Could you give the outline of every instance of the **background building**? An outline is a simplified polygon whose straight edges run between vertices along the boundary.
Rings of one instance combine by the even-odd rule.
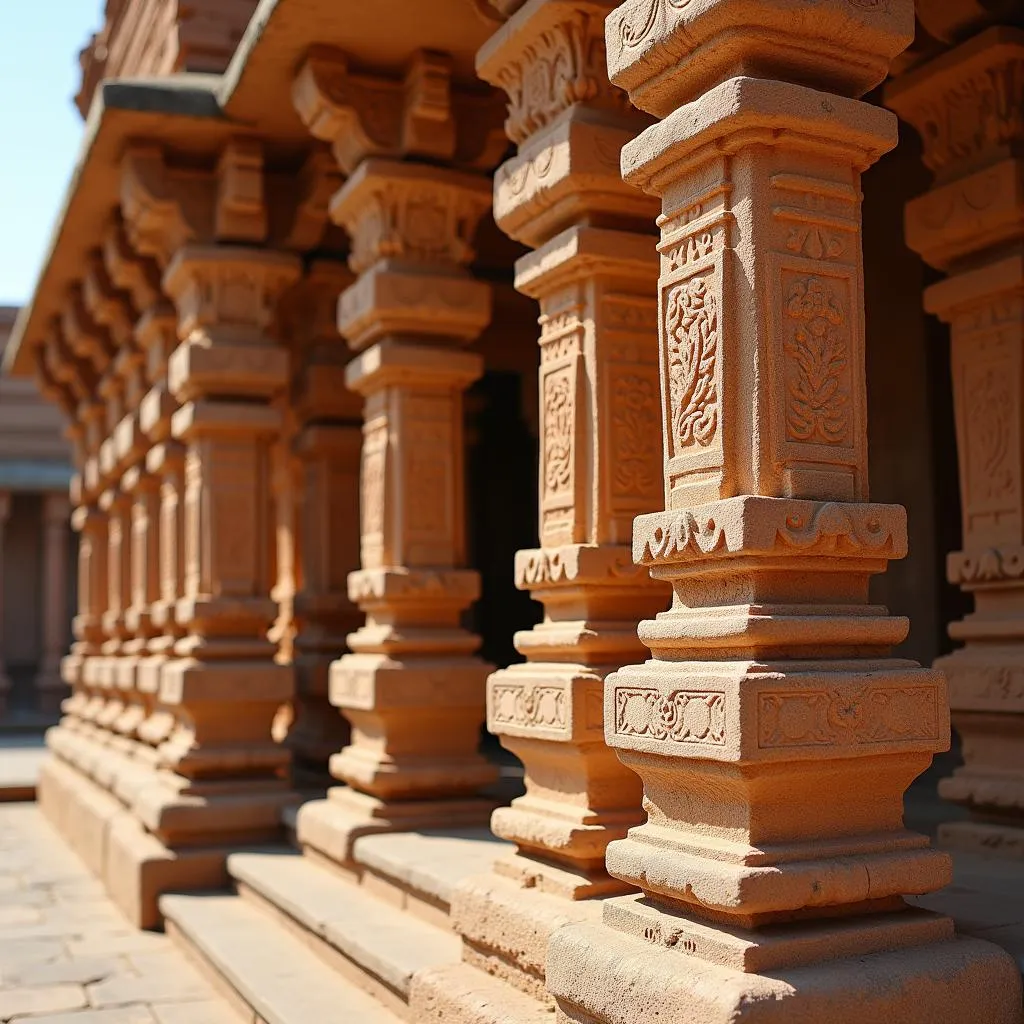
[[[70,447],[64,435],[66,423],[59,409],[42,399],[34,382],[5,377],[0,378],[0,521],[2,597],[0,601],[0,730],[16,726],[38,726],[56,721],[60,702],[68,691],[60,676],[60,663],[71,637],[70,623],[74,607],[75,540],[69,525],[68,486],[71,478]],[[0,352],[6,347],[18,310],[0,306]]]

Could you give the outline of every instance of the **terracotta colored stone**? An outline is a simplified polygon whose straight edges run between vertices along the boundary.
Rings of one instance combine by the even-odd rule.
[[[1018,349],[1024,334],[1024,262],[1013,250],[1024,238],[1024,168],[1015,149],[1024,137],[1024,109],[1017,84],[1024,57],[1024,30],[992,27],[894,81],[886,92],[888,104],[923,134],[925,163],[936,175],[933,188],[906,207],[907,243],[949,277],[925,291],[924,306],[952,328],[952,369],[963,516],[963,549],[948,556],[948,579],[974,596],[975,611],[949,628],[950,636],[965,645],[936,663],[949,679],[953,723],[962,738],[965,765],[940,783],[940,794],[972,809],[973,821],[943,825],[939,838],[947,846],[996,852],[1019,859],[1024,851],[1024,625],[1018,611],[1024,532],[1024,508],[1020,496],[1024,464],[1016,437],[1022,409]],[[982,17],[974,4],[956,4],[944,11],[925,4],[929,19],[951,19],[941,30],[943,38],[957,36]]]
[[[786,4],[724,0],[695,8],[629,0],[607,19],[608,69],[636,103],[663,119],[622,150],[623,178],[662,199],[660,309],[666,511],[635,520],[633,558],[674,587],[673,608],[639,626],[653,660],[612,673],[605,681],[605,738],[643,781],[648,821],[608,847],[607,870],[644,893],[605,900],[603,925],[568,926],[552,936],[547,983],[568,1018],[617,1024],[660,1016],[704,1020],[862,1020],[868,993],[899,980],[900,996],[886,990],[888,1013],[907,1021],[1017,1018],[1016,970],[998,949],[953,940],[951,922],[933,918],[923,929],[904,910],[902,895],[935,890],[949,881],[949,859],[902,825],[902,791],[948,741],[948,717],[941,675],[888,655],[908,626],[868,603],[867,580],[907,550],[904,510],[868,502],[867,479],[859,174],[896,142],[895,123],[885,112],[851,98],[876,84],[912,34],[912,3],[818,5],[802,19]],[[750,22],[722,37],[744,14]]]
[[[347,638],[351,652],[331,666],[330,696],[352,725],[352,742],[331,759],[331,773],[349,787],[331,790],[328,801],[305,803],[298,816],[298,840],[342,861],[350,858],[352,841],[364,832],[482,820],[490,807],[476,795],[497,773],[477,752],[487,666],[474,655],[480,640],[460,626],[460,616],[478,595],[478,574],[466,568],[463,476],[462,393],[482,372],[480,357],[460,350],[478,336],[491,319],[490,288],[467,273],[477,224],[490,205],[490,182],[473,170],[489,154],[493,133],[482,113],[495,105],[453,87],[443,59],[422,53],[407,69],[403,86],[391,79],[351,74],[342,55],[318,50],[301,67],[292,90],[297,110],[313,134],[329,142],[348,180],[331,201],[331,216],[351,237],[350,267],[357,276],[338,301],[338,328],[356,354],[346,372],[348,386],[364,397],[361,475],[361,568],[349,576],[348,595],[367,614],[366,624]],[[390,136],[379,121],[365,122],[367,89],[385,106]],[[402,159],[425,155],[448,166],[427,166]]]
[[[472,880],[460,887],[453,903],[453,922],[465,937],[464,959],[545,1003],[544,957],[549,936],[566,922],[596,919],[597,906],[568,903],[625,890],[604,868],[605,847],[641,819],[639,782],[603,741],[602,682],[610,671],[643,654],[635,632],[638,617],[654,614],[667,600],[667,590],[631,563],[629,544],[633,516],[657,507],[661,482],[656,450],[648,444],[659,423],[656,344],[651,329],[656,322],[656,255],[650,233],[656,206],[621,182],[617,161],[620,146],[647,122],[606,79],[603,25],[611,3],[528,0],[478,54],[478,74],[509,95],[506,133],[519,149],[495,174],[494,205],[498,227],[537,250],[516,263],[516,288],[540,302],[540,547],[516,555],[516,583],[544,604],[544,622],[514,639],[526,662],[495,673],[488,680],[488,728],[523,761],[527,793],[491,816],[494,833],[517,844],[517,854],[497,861],[493,881]],[[415,1007],[425,1017],[438,999],[469,1021],[479,993],[469,985],[456,997],[445,974],[436,974],[417,987]],[[567,82],[554,75],[553,68],[566,68]]]

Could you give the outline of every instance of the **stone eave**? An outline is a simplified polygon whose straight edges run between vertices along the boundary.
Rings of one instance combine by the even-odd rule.
[[[29,353],[33,343],[43,335],[57,312],[69,286],[81,275],[87,253],[96,246],[119,201],[120,159],[127,142],[141,138],[157,139],[172,148],[196,155],[213,149],[230,134],[238,134],[239,129],[227,119],[216,96],[220,76],[185,74],[171,78],[105,81],[97,90],[86,123],[81,147],[47,247],[31,299],[22,307],[3,357],[2,371],[13,376],[30,376],[33,370]]]
[[[261,0],[222,79],[220,98],[224,111],[238,122],[249,123],[259,119],[266,129],[283,138],[309,137],[292,104],[292,81],[310,48],[317,45],[339,48],[356,65],[401,75],[416,50],[439,50],[452,56],[454,80],[480,87],[475,71],[476,52],[503,19],[485,0],[417,0],[403,9],[400,22],[382,15],[383,0]]]

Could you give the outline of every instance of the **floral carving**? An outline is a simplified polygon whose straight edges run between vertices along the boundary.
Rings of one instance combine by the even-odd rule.
[[[842,376],[849,360],[845,338],[846,314],[831,288],[819,277],[795,279],[790,288],[785,310],[787,317],[798,322],[783,345],[787,357],[788,398],[786,413],[787,436],[794,441],[839,444],[845,441],[849,432],[848,406],[849,398],[842,388]]]
[[[624,48],[634,48],[642,45],[657,30],[662,32],[666,28],[670,11],[680,11],[689,5],[690,0],[648,0],[646,7],[639,8],[641,16],[636,18],[622,17],[618,27],[620,42]]]
[[[933,740],[939,737],[939,712],[938,691],[934,685],[896,688],[867,686],[853,689],[761,693],[759,703],[759,747],[764,748],[881,743],[914,740]]]
[[[706,447],[714,440],[718,419],[718,395],[716,373],[719,338],[718,301],[704,277],[694,277],[673,287],[668,295],[666,313],[665,332],[672,419],[673,448],[678,452],[694,445]]]
[[[509,97],[506,133],[518,145],[554,120],[560,113],[579,102],[599,103],[612,108],[626,109],[628,105],[624,95],[608,83],[602,21],[578,11],[575,16],[541,33],[526,46],[520,57],[501,68],[496,80]]]
[[[489,725],[511,724],[521,727],[564,728],[567,722],[566,690],[559,686],[540,686],[517,684],[495,684],[492,693],[492,715]]]
[[[572,478],[573,436],[575,400],[571,379],[563,373],[552,373],[545,378],[544,389],[544,473],[545,489],[548,494],[555,494],[569,490]]]
[[[760,552],[781,555],[827,552],[838,555],[903,557],[906,549],[906,518],[897,510],[879,515],[884,506],[824,503],[768,498],[744,498],[750,518],[724,515],[732,499],[704,506],[699,514],[691,509],[640,516],[634,522],[633,545],[634,560],[641,564],[689,560],[717,553],[723,555]]]
[[[982,551],[956,552],[949,555],[948,568],[948,576],[951,583],[967,583],[1018,580],[1024,577],[1024,546],[1005,548],[988,548]]]
[[[968,370],[966,403],[967,465],[970,482],[969,504],[1005,501],[1014,488],[1014,472],[1011,456],[1011,423],[1014,413],[1014,403],[1009,375],[994,364]]]
[[[616,734],[624,736],[638,736],[683,743],[724,744],[726,732],[725,715],[725,696],[723,692],[686,691],[680,690],[665,694],[653,688],[633,687],[620,687],[615,690]]]
[[[660,425],[656,382],[649,377],[631,374],[618,377],[614,380],[612,402],[613,463],[614,467],[613,487],[616,494],[640,498],[656,491],[661,481],[661,475],[657,466],[657,439]]]
[[[381,431],[382,437],[368,437],[365,443],[362,460],[361,491],[362,531],[364,537],[372,537],[382,533],[384,524],[385,456],[386,432]]]
[[[709,231],[703,231],[686,237],[670,248],[665,254],[669,271],[679,270],[711,254],[715,247],[715,235]]]

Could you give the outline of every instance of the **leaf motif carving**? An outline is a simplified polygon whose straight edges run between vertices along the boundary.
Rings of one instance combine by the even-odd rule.
[[[786,303],[786,317],[798,321],[783,345],[790,362],[788,393],[786,420],[788,438],[794,441],[842,444],[849,434],[848,397],[842,387],[842,375],[849,359],[843,329],[846,325],[846,315],[830,287],[820,278],[810,277],[793,282]]]
[[[665,330],[672,417],[673,448],[676,452],[697,445],[708,447],[714,439],[718,420],[717,366],[719,335],[718,300],[703,277],[694,277],[674,287],[668,295]]]

